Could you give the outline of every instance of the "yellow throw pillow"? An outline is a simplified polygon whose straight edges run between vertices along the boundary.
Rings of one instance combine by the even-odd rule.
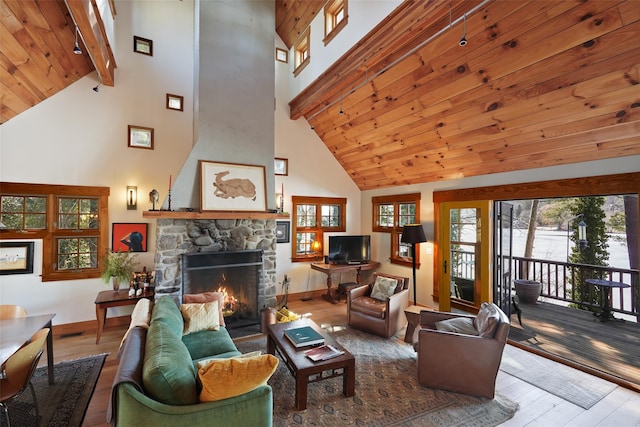
[[[214,362],[226,359],[237,358],[253,358],[262,355],[262,352],[258,350],[238,356],[222,357],[221,358],[215,357],[207,359],[199,360],[201,361],[196,362],[196,368],[198,371],[203,368]]]
[[[202,385],[200,396],[200,402],[215,401],[237,396],[248,392],[260,386],[265,385],[278,366],[278,359],[269,353],[258,357],[221,359],[213,361],[203,368],[198,370],[198,376]]]
[[[219,328],[218,301],[206,303],[181,304],[181,310],[184,320],[183,336],[184,335],[204,330],[218,330]]]

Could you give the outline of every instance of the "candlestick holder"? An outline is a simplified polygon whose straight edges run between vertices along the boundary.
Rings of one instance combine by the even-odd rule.
[[[168,211],[172,211],[171,204],[171,195],[172,191],[170,188],[168,191]]]

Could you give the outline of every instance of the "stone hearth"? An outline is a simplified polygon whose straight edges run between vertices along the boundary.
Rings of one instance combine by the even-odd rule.
[[[157,219],[156,253],[155,258],[155,288],[156,298],[168,294],[180,303],[182,295],[182,278],[180,260],[182,254],[196,252],[238,251],[250,249],[259,249],[263,250],[264,276],[261,287],[258,291],[258,307],[276,307],[276,242],[275,231],[276,221],[272,219],[174,219]]]

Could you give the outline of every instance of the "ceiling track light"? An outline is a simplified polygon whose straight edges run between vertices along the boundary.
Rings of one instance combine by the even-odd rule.
[[[91,89],[95,92],[98,93],[99,91],[100,83],[98,84],[94,87]]]
[[[344,114],[342,106],[342,95],[340,98],[340,106],[339,115],[343,115]]]
[[[470,9],[454,21],[452,19],[452,10],[450,4],[450,21],[449,25],[444,27],[393,61],[374,73],[370,78],[368,75],[368,68],[365,68],[365,81],[353,87],[347,94],[347,96],[351,94],[369,82],[390,69],[434,40],[453,26],[462,20],[463,22],[463,35],[459,42],[459,46],[464,46],[468,43],[466,37],[466,15],[475,13],[493,0],[482,0],[481,2]],[[309,123],[319,115],[339,102],[340,102],[340,114],[342,114],[342,94],[339,100],[337,99],[327,104],[311,115],[308,121]],[[312,124],[310,129],[314,130],[315,128]]]
[[[75,44],[73,49],[73,53],[77,55],[81,55],[82,54],[82,50],[80,48],[78,42],[78,28],[76,25],[75,30]]]
[[[465,46],[467,45],[466,32],[466,14],[465,12],[463,19],[463,34],[459,42],[459,46]]]

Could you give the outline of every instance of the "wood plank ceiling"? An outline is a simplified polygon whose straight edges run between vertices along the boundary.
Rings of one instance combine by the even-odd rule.
[[[636,0],[549,0],[487,1],[475,0],[427,1],[407,0],[290,103],[292,119],[305,118],[361,190],[519,170],[640,154],[640,9]],[[80,39],[83,55],[73,55],[75,28],[64,0],[0,0],[0,120],[2,124],[95,69]],[[289,47],[322,10],[325,1],[276,0],[276,31]],[[478,10],[466,16],[466,47],[458,46],[463,24],[458,19],[478,5]],[[66,0],[79,10],[91,0]],[[91,42],[92,55],[105,47]],[[114,67],[107,57],[104,68]],[[455,25],[449,27],[450,11]]]
[[[81,37],[77,39],[82,52],[81,56],[73,53],[75,41],[75,24],[64,1],[60,0],[37,1],[33,0],[0,0],[0,125],[8,120],[60,91],[92,71],[94,67]]]
[[[526,0],[514,1],[407,1],[309,86],[290,102],[291,119],[304,117],[361,190],[520,170],[640,154],[640,17],[640,8],[635,0],[588,1]],[[289,17],[302,1],[277,0],[277,16],[289,23],[277,22],[278,33],[289,46],[319,10],[300,9],[305,15]],[[466,47],[458,46],[464,25],[456,20],[478,5],[478,11],[466,15]],[[449,27],[451,9],[454,25]]]

